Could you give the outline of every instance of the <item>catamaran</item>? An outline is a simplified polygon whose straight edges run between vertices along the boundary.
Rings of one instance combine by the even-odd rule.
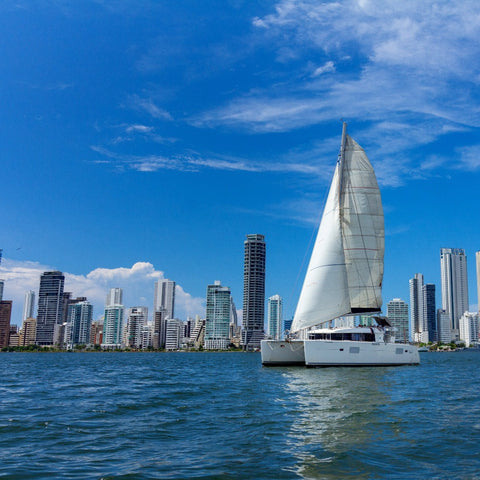
[[[304,365],[308,367],[335,366],[373,366],[419,364],[418,348],[412,344],[395,342],[395,330],[381,314],[384,253],[384,219],[380,193],[373,167],[363,149],[346,132],[346,123],[343,123],[341,146],[329,193],[292,324],[290,337],[285,340],[262,340],[261,345],[261,356],[263,365]],[[374,326],[361,325],[357,327],[341,325],[339,319],[351,318],[360,315],[368,315],[376,321]]]

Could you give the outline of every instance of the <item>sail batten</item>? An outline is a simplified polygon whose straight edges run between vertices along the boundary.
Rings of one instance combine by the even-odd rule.
[[[300,296],[292,326],[292,331],[296,331],[326,322],[338,317],[359,312],[379,312],[382,304],[381,289],[383,274],[384,240],[384,221],[380,193],[374,171],[363,149],[350,137],[346,133],[344,124],[340,159],[337,164],[310,261]]]

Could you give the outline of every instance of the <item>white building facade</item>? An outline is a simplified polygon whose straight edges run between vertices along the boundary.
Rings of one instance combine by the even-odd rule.
[[[442,308],[450,317],[451,329],[453,330],[452,334],[452,338],[458,338],[459,334],[459,321],[464,312],[469,311],[468,287],[467,264],[467,259],[463,249],[446,248],[442,248],[440,253],[441,261]]]
[[[479,314],[472,312],[465,312],[462,316],[459,321],[459,329],[460,341],[464,341],[466,347],[478,344],[479,336]]]
[[[155,282],[154,293],[154,313],[161,310],[165,311],[165,319],[174,319],[175,294],[175,290],[176,286],[176,282],[168,279],[161,279]]]
[[[408,304],[399,298],[395,298],[387,303],[387,317],[392,327],[396,328],[395,336],[396,342],[404,343],[408,342],[410,337],[409,332],[409,325]]]

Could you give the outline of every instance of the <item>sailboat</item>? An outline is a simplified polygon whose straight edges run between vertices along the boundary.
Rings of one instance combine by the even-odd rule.
[[[373,167],[363,149],[346,133],[346,123],[343,123],[341,146],[329,193],[290,331],[291,336],[285,340],[262,340],[261,345],[262,364],[267,365],[304,365],[308,367],[333,366],[369,366],[419,364],[418,348],[409,343],[395,343],[395,331],[386,318],[381,317],[384,250],[384,219],[380,193]],[[351,318],[359,315],[368,315],[375,320],[375,326],[334,326],[340,318]]]

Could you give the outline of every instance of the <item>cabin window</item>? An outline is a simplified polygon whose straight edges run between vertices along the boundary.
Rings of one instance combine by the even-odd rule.
[[[395,353],[398,354],[403,354],[403,348],[396,348],[396,349]]]
[[[358,347],[350,347],[349,352],[353,354],[358,354],[360,352],[360,348]]]

